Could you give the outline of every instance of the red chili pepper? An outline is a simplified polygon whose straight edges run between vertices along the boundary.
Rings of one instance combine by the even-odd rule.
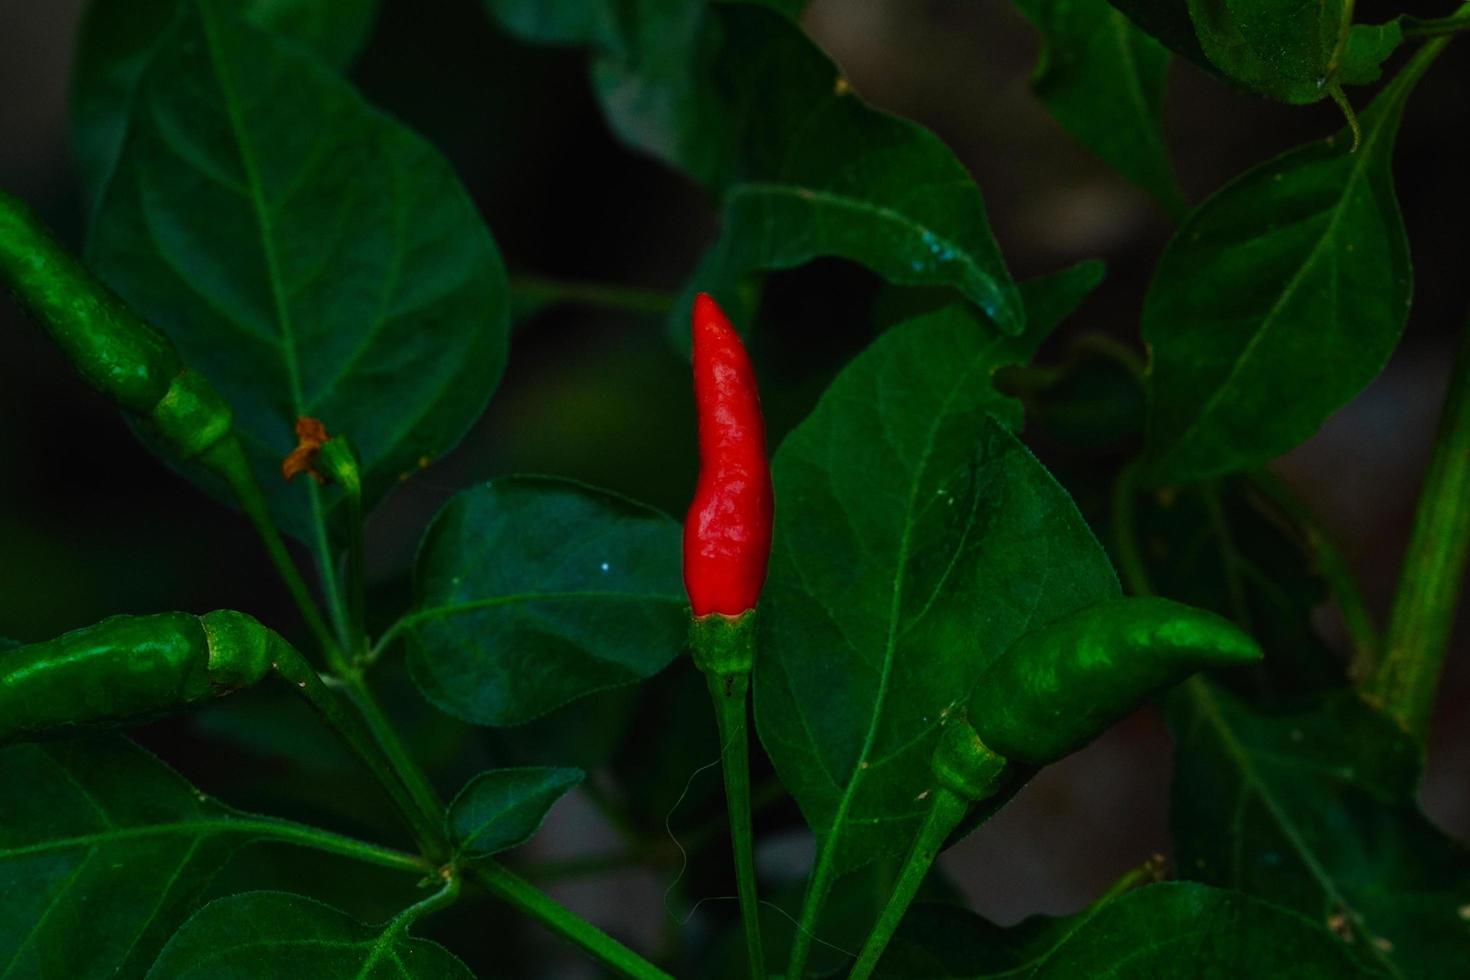
[[[738,617],[755,607],[765,577],[771,542],[773,495],[756,381],[748,355],[729,321],[711,297],[702,293],[695,298],[692,327],[694,384],[698,419],[701,471],[684,529],[684,577],[693,612],[696,618],[714,614]]]

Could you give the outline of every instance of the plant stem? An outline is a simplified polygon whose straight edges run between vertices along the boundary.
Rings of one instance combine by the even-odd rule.
[[[357,715],[350,712],[301,655],[281,640],[274,651],[276,672],[293,685],[379,781],[402,815],[422,852],[431,862],[441,863],[447,859],[450,852],[442,827],[442,809],[435,811],[423,808],[394,764],[385,759],[374,734]]]
[[[360,471],[357,457],[350,444],[343,436],[328,440],[322,448],[320,456],[335,482],[342,486],[348,507],[348,543],[347,562],[348,628],[351,641],[351,655],[355,663],[361,663],[368,653],[365,614],[365,558],[364,527],[365,519]]]
[[[457,869],[447,866],[442,873],[443,887],[436,893],[404,909],[388,925],[384,933],[403,934],[419,919],[451,905],[458,899],[461,889],[461,875]]]
[[[1467,559],[1470,554],[1470,337],[1468,333],[1452,369],[1449,387],[1390,616],[1382,659],[1362,688],[1365,697],[1382,708],[1422,743],[1426,736]]]
[[[436,825],[443,823],[444,803],[402,741],[395,727],[379,706],[364,678],[357,672],[344,679],[345,689],[358,710],[374,741],[386,756],[392,768],[407,791],[416,809],[427,819],[432,819]]]
[[[232,433],[222,438],[200,456],[200,462],[226,480],[233,495],[256,530],[308,628],[318,643],[331,669],[339,672],[347,666],[338,644],[322,615],[272,519],[266,501],[237,436]]]
[[[1470,13],[1462,12],[1442,18],[1425,18],[1406,17],[1402,32],[1406,38],[1443,36],[1470,30]]]
[[[797,928],[793,936],[786,973],[788,980],[801,980],[804,974],[820,912],[826,902],[834,880],[832,860],[824,861],[819,847],[817,863],[805,895]]]
[[[1308,507],[1280,478],[1268,470],[1260,469],[1249,474],[1252,486],[1277,508],[1304,537],[1317,571],[1325,581],[1337,604],[1353,649],[1353,654],[1348,675],[1359,680],[1368,676],[1377,660],[1379,645],[1378,631],[1346,556],[1332,533],[1325,528]]]
[[[520,298],[534,302],[563,302],[642,314],[665,314],[671,310],[675,301],[673,296],[663,291],[595,282],[567,280],[527,275],[513,275],[509,281],[511,292]]]
[[[432,872],[435,867],[422,856],[408,853],[366,842],[315,827],[270,817],[251,816],[230,823],[231,828],[245,832],[259,832],[260,839],[292,844],[342,856],[388,868],[424,874]]]
[[[849,980],[865,980],[873,973],[884,951],[946,840],[962,820],[971,803],[942,784],[934,788],[929,810],[899,874],[890,897],[872,931],[869,935],[849,976]]]
[[[468,869],[489,891],[587,952],[609,968],[623,976],[641,980],[673,980],[670,976],[590,923],[576,915],[495,861],[478,862]]]
[[[714,707],[722,749],[721,754],[736,878],[750,974],[756,980],[766,977],[764,952],[760,929],[759,906],[754,862],[749,765],[749,738],[747,730],[749,671],[721,675],[712,671],[705,674]]]
[[[1111,500],[1111,516],[1118,563],[1127,592],[1136,596],[1150,596],[1154,594],[1137,538],[1134,504],[1136,485],[1137,462],[1129,462],[1115,477]]]

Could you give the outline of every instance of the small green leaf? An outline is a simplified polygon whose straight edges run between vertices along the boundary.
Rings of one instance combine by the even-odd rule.
[[[1299,148],[1246,172],[1190,213],[1160,259],[1145,302],[1141,330],[1152,351],[1149,451],[1152,477],[1161,482],[1194,480],[1255,465],[1299,444],[1379,372],[1396,345],[1408,314],[1412,275],[1407,242],[1390,171],[1394,141],[1407,97],[1427,62],[1422,59],[1408,65],[1362,116],[1363,143],[1354,153],[1347,133]]]
[[[314,980],[473,980],[473,973],[452,953],[435,943],[408,935],[412,909],[381,927],[369,927],[333,907],[305,897],[281,892],[251,892],[215,900],[195,913],[171,939],[147,975],[148,980],[216,980],[220,978],[310,977]]]
[[[348,855],[364,852],[368,861],[379,850],[309,828],[233,810],[203,794],[149,754],[121,738],[16,745],[0,751],[0,886],[0,977],[63,977],[69,980],[141,976],[169,936],[185,918],[211,878],[237,848],[255,839],[278,839]]]
[[[1169,719],[1177,742],[1172,818],[1178,873],[1204,882],[1233,887],[1291,908],[1350,939],[1350,948],[1369,967],[1394,977],[1433,977],[1470,955],[1470,855],[1430,824],[1414,805],[1421,759],[1412,740],[1345,690],[1292,713],[1259,714],[1226,692],[1196,679],[1178,690],[1170,703]]]
[[[995,392],[988,379],[997,366],[1017,359],[1011,346],[957,306],[890,329],[838,376],[808,419],[788,436],[775,457],[776,525],[770,576],[760,609],[761,651],[755,670],[755,714],[763,744],[819,841],[818,893],[836,876],[907,847],[925,813],[924,792],[931,786],[930,759],[945,712],[963,702],[986,667],[1026,630],[1118,593],[1110,564],[1065,492],[994,416],[1018,424],[1019,406]]]
[[[1380,64],[1402,39],[1396,25],[1373,27],[1358,25],[1350,27],[1340,62],[1338,51],[1346,18],[1352,17],[1352,0],[1324,0],[1308,4],[1295,0],[1189,0],[1189,10],[1201,46],[1211,61],[1233,81],[1276,100],[1291,103],[1311,103],[1327,97],[1335,84],[1366,84],[1379,78]]]
[[[448,163],[418,137],[365,104],[349,85],[302,49],[241,23],[216,1],[188,3],[164,36],[137,85],[127,140],[96,217],[88,253],[96,269],[138,312],[170,336],[189,365],[209,378],[233,406],[237,426],[280,526],[308,539],[333,499],[310,483],[287,485],[280,477],[280,460],[295,444],[294,422],[302,414],[322,419],[331,433],[350,437],[360,456],[368,507],[422,461],[450,449],[482,410],[505,365],[508,322],[504,272],[496,247]]]
[[[475,777],[463,788],[450,805],[447,819],[451,837],[460,853],[476,858],[488,857],[524,843],[540,828],[552,806],[584,780],[586,773],[579,769],[551,767],[527,767],[486,771]]]
[[[517,476],[472,488],[451,499],[427,531],[416,568],[416,605],[404,622],[410,637],[410,662],[414,677],[428,698],[451,715],[480,724],[509,725],[524,723],[578,697],[647,678],[665,667],[682,649],[688,627],[687,601],[682,586],[679,525],[668,516],[618,496],[570,482]]]
[[[95,0],[86,6],[78,36],[70,93],[73,144],[77,164],[89,201],[95,204],[121,151],[129,124],[131,104],[143,73],[159,49],[166,30],[180,10],[182,0]],[[238,15],[256,25],[303,44],[334,68],[342,69],[350,64],[366,41],[376,19],[380,0],[243,0],[236,7]]]
[[[1295,980],[1376,976],[1356,965],[1344,946],[1323,927],[1299,915],[1239,893],[1188,883],[1164,883],[1144,887],[1100,902],[1076,915],[1058,918],[1035,917],[1005,930],[960,906],[932,904],[915,906],[895,935],[878,968],[877,977],[983,980],[1076,980],[1081,977],[1126,980],[1172,977],[1224,980],[1249,977]]]
[[[1031,86],[1060,125],[1120,173],[1152,194],[1167,212],[1180,213],[1187,207],[1173,170],[1164,133],[1163,108],[1169,57],[1166,49],[1105,0],[1016,0],[1017,6],[1042,34],[1042,51]]]

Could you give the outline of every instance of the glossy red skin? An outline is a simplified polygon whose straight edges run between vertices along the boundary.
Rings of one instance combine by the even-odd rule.
[[[698,420],[701,471],[684,527],[684,578],[695,617],[719,614],[736,617],[754,608],[765,579],[772,536],[773,494],[765,447],[765,435],[756,382],[748,355],[731,324],[712,298],[702,293],[695,298],[692,329],[694,386]]]

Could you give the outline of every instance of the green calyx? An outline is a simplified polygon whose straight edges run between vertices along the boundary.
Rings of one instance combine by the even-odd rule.
[[[1263,655],[1256,642],[1226,619],[1182,604],[1158,598],[1125,598],[1098,604],[1020,637],[982,676],[969,702],[969,721],[984,744],[1012,761],[1045,765],[1079,748],[1147,698],[1201,669],[1256,663]]]
[[[206,452],[232,431],[233,416],[229,407],[209,382],[199,374],[185,370],[176,376],[163,396],[147,415],[157,431],[182,459],[193,458]]]
[[[272,669],[271,647],[276,635],[248,616],[223,610],[200,617],[178,612],[144,616],[117,616],[51,640],[0,653],[0,744],[25,739],[66,735],[145,720],[259,681]]]
[[[755,662],[755,611],[751,610],[734,617],[713,613],[693,619],[689,636],[691,655],[696,666],[704,673],[719,677],[748,676]]]
[[[219,610],[199,618],[207,638],[207,668],[210,683],[217,692],[231,691],[257,683],[269,673],[273,665],[275,644],[283,641],[253,618],[245,614],[228,610]]]
[[[971,803],[978,802],[992,795],[1000,780],[1006,765],[1006,759],[989,748],[981,739],[965,718],[952,715],[943,726],[931,762],[933,772],[939,786]]]
[[[78,259],[63,247],[21,201],[0,191],[0,278],[20,303],[50,335],[89,385],[131,412],[148,413],[163,398],[183,368],[171,342],[132,313],[121,300],[89,272]]]

